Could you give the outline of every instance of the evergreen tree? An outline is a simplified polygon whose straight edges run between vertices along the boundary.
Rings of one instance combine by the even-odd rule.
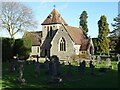
[[[114,29],[112,32],[115,37],[120,37],[120,15],[119,13],[118,17],[117,17],[113,19],[116,23],[115,23],[111,25],[115,28]]]
[[[109,39],[107,38],[109,31],[109,26],[108,28],[109,23],[108,25],[106,17],[104,14],[103,16],[101,16],[100,20],[98,22],[99,33],[98,36],[98,46],[100,54],[102,53],[106,54],[104,53],[109,54]]]
[[[120,13],[116,18],[112,19],[116,22],[115,23],[111,25],[115,28],[114,29],[111,33],[110,37],[112,42],[114,42],[111,46],[115,48],[113,48],[116,53],[120,53]]]
[[[85,11],[83,11],[82,14],[81,13],[79,20],[80,18],[80,25],[82,28],[85,34],[86,33],[87,35],[88,30],[87,21],[88,15],[87,17],[87,12]]]

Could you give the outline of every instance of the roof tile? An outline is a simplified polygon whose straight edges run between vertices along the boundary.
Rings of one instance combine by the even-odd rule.
[[[41,25],[55,24],[62,24],[67,25],[67,24],[61,16],[56,9],[53,9],[53,10],[44,21]]]

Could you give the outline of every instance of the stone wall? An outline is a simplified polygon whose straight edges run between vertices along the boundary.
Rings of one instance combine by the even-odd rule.
[[[57,55],[58,56],[60,60],[67,60],[68,58],[69,57],[75,54],[74,51],[74,44],[68,33],[62,25],[61,27],[56,34],[53,39],[51,43],[52,45],[50,52],[51,52],[51,55]],[[66,45],[66,51],[60,51],[59,49],[60,45],[59,47],[59,40],[63,37],[65,39]]]

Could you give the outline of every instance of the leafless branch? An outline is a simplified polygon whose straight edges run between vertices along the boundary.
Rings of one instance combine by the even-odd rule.
[[[0,11],[0,13],[1,17],[0,15],[0,21],[2,25],[0,25],[0,27],[1,27],[7,30],[9,33],[12,39],[13,37],[14,39],[14,35],[19,32],[26,31],[33,28],[33,29],[37,26],[36,22],[33,17],[32,10],[27,7],[19,2],[1,2]]]

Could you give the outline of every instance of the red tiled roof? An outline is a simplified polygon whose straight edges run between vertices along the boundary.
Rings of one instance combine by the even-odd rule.
[[[85,40],[84,40],[80,48],[80,51],[86,51],[88,48],[90,44],[89,45],[89,40],[87,39]]]
[[[67,25],[67,24],[61,16],[56,9],[53,9],[53,10],[44,21],[41,25],[55,24],[62,24]]]
[[[69,26],[65,26],[66,29],[72,39],[75,44],[80,45],[81,45],[80,50],[85,51],[83,50],[87,50],[89,45],[89,40],[87,36],[86,38],[86,36],[83,32],[82,28],[78,28]]]

